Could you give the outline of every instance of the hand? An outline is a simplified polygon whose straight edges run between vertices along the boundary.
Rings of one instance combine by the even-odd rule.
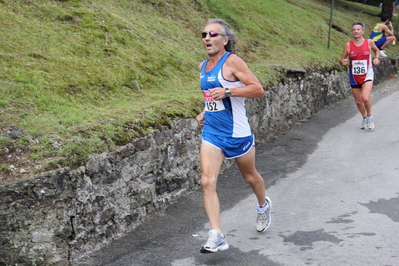
[[[374,66],[375,65],[379,65],[380,63],[380,62],[379,58],[374,58],[373,61]]]
[[[209,89],[210,95],[214,100],[220,100],[224,98],[225,98],[226,90],[225,88],[219,87],[215,87],[217,88]]]
[[[340,60],[341,64],[345,66],[347,64],[348,60],[347,58],[342,59],[342,57]]]
[[[198,125],[203,126],[205,121],[204,116],[204,112],[201,112],[196,118]]]

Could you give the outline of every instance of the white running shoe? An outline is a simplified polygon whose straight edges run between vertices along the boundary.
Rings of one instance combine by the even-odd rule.
[[[259,232],[263,232],[267,230],[271,223],[271,211],[272,203],[270,198],[266,196],[266,200],[268,204],[268,206],[267,208],[263,213],[257,212],[256,226],[256,230]]]
[[[209,233],[209,237],[206,243],[200,250],[201,253],[214,253],[218,251],[219,250],[224,251],[222,250],[226,250],[230,247],[226,241],[225,237],[222,233],[218,233],[217,230],[210,230]]]
[[[374,125],[372,117],[368,117],[367,120],[367,128],[370,130],[374,129],[375,125]]]
[[[380,50],[380,55],[383,57],[387,57],[387,55],[386,55],[384,50]]]
[[[360,128],[363,129],[367,128],[366,127],[367,121],[367,117],[365,117],[365,119],[364,117]]]

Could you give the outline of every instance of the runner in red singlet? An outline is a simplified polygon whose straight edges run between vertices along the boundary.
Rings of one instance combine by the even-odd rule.
[[[380,62],[379,58],[380,56],[380,52],[372,39],[364,39],[363,36],[365,31],[365,27],[363,23],[357,22],[352,25],[352,30],[353,40],[345,44],[342,55],[340,59],[341,64],[345,65],[350,61],[349,72],[350,84],[357,107],[363,118],[361,129],[367,128],[371,131],[374,127],[374,124],[371,113],[371,109],[372,103],[370,99],[370,95],[372,90],[374,76],[373,65],[378,65]],[[372,60],[371,50],[375,53],[376,57]]]

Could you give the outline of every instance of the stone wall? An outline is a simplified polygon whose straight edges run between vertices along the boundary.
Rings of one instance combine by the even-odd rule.
[[[199,187],[200,170],[198,161],[201,129],[193,118],[174,121],[172,127],[154,131],[150,136],[138,139],[114,152],[92,155],[86,166],[72,171],[68,167],[44,174],[6,183],[0,187],[0,265],[67,265],[99,249],[108,243],[132,230],[155,212],[163,210],[186,193]],[[308,118],[325,106],[346,98],[350,95],[347,73],[334,71],[323,73],[308,73],[304,70],[283,68],[287,78],[279,84],[266,89],[265,97],[256,99],[248,99],[247,107],[250,120],[256,135],[257,144],[261,144],[300,121]],[[376,82],[387,79],[396,72],[389,59],[385,58],[376,70]],[[231,165],[234,161],[228,161],[224,167]]]

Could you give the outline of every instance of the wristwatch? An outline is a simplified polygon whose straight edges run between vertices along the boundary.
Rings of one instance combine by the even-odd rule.
[[[225,88],[226,92],[225,90],[225,97],[230,97],[231,96],[231,92],[230,92],[229,88]]]

